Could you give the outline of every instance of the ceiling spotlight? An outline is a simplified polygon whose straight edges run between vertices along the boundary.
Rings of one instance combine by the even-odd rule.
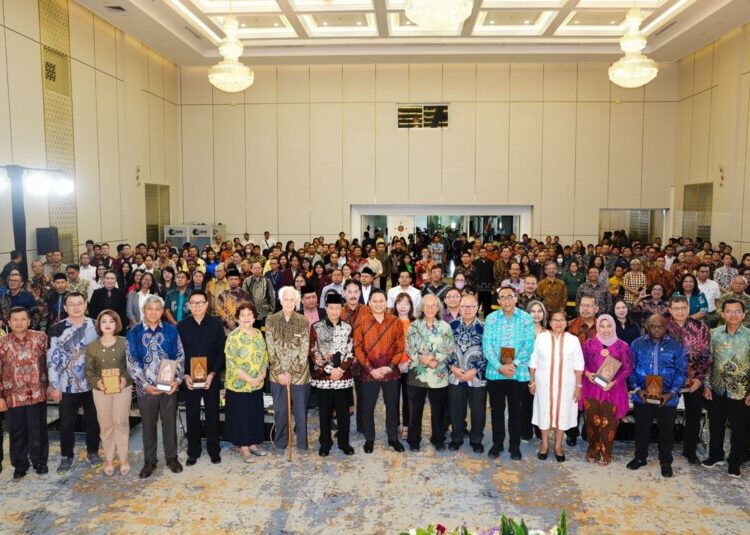
[[[489,23],[490,25],[494,25],[495,24],[495,20],[490,20]]]
[[[616,21],[612,20],[608,23],[610,23],[612,25],[616,24]]]
[[[574,23],[575,24],[580,24],[580,21],[579,20],[575,20]]]
[[[246,25],[247,24],[243,23],[242,22],[241,27],[245,28],[243,27],[246,27]]]
[[[530,24],[531,21],[530,20],[526,20],[525,19],[524,24],[528,24],[526,25]]]
[[[274,22],[274,27],[278,27],[279,25],[279,23],[278,22]]]
[[[411,25],[411,21],[410,20],[406,20],[405,24],[407,25]]]
[[[327,26],[329,24],[327,22],[323,22],[322,24],[323,26]]]
[[[357,26],[361,26],[362,24],[362,22],[361,21],[357,21]]]

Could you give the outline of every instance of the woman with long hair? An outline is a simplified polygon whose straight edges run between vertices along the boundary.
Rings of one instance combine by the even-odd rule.
[[[637,338],[641,336],[641,331],[639,326],[631,317],[631,310],[624,298],[618,298],[613,301],[613,309],[615,320],[617,338],[623,341],[629,345]]]
[[[682,276],[678,289],[678,293],[686,297],[689,303],[689,311],[690,317],[699,320],[703,320],[707,314],[708,304],[706,297],[700,290],[698,286],[696,277],[689,273]]]
[[[407,390],[407,381],[409,366],[409,359],[408,354],[404,351],[399,366],[401,373],[399,381],[400,385],[401,401],[401,419],[400,434],[402,439],[406,440],[408,434],[409,408]],[[394,301],[394,306],[391,313],[397,316],[403,329],[405,338],[412,322],[416,319],[415,312],[412,300],[408,293],[402,292],[397,295]]]

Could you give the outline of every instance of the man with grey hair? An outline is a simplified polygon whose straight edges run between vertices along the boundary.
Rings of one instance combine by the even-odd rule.
[[[178,459],[176,427],[177,403],[177,391],[184,373],[184,353],[182,344],[176,327],[161,319],[164,312],[164,302],[158,295],[149,295],[145,300],[143,308],[143,320],[130,330],[127,335],[126,354],[128,371],[136,388],[137,400],[142,420],[144,455],[144,465],[140,473],[140,478],[147,478],[151,476],[157,464],[157,421],[161,416],[164,451],[167,465],[173,473],[180,473],[183,468]],[[156,388],[162,360],[171,360],[176,361],[175,373],[171,380],[169,392]]]
[[[266,341],[269,358],[269,370],[270,388],[273,399],[274,417],[274,443],[276,448],[283,449],[287,447],[288,433],[288,423],[287,388],[291,388],[292,408],[295,421],[297,448],[307,451],[307,408],[310,395],[309,341],[310,337],[308,323],[304,316],[296,312],[301,299],[300,294],[294,287],[286,286],[279,289],[279,299],[283,310],[266,317]]]

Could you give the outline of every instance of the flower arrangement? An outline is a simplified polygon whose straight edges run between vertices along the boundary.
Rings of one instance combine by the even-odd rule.
[[[458,527],[450,531],[444,526],[440,524],[431,524],[426,527],[413,528],[406,531],[401,532],[400,535],[567,535],[567,521],[565,511],[562,511],[558,525],[553,527],[547,531],[536,529],[529,529],[523,520],[518,522],[504,515],[501,518],[499,523],[487,529],[479,531],[474,531],[469,529],[465,526]]]

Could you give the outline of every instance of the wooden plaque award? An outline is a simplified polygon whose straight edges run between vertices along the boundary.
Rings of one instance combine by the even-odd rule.
[[[659,375],[647,375],[646,378],[645,398],[647,403],[655,405],[661,405],[663,398],[663,378]]]
[[[160,362],[157,378],[157,383],[156,388],[161,391],[168,392],[172,390],[172,383],[175,379],[177,362],[175,360],[163,359]]]
[[[515,348],[509,347],[501,347],[500,354],[501,365],[512,364],[515,358]]]
[[[593,380],[596,384],[605,389],[609,385],[620,368],[622,364],[621,362],[610,355],[607,355],[604,361],[596,373]]]
[[[102,369],[102,379],[104,386],[104,390],[105,394],[115,394],[120,393],[120,370],[117,368],[110,368],[106,369]]]
[[[202,389],[206,387],[207,377],[208,377],[207,366],[207,357],[203,356],[195,356],[190,359],[190,366],[192,385],[194,389]]]

